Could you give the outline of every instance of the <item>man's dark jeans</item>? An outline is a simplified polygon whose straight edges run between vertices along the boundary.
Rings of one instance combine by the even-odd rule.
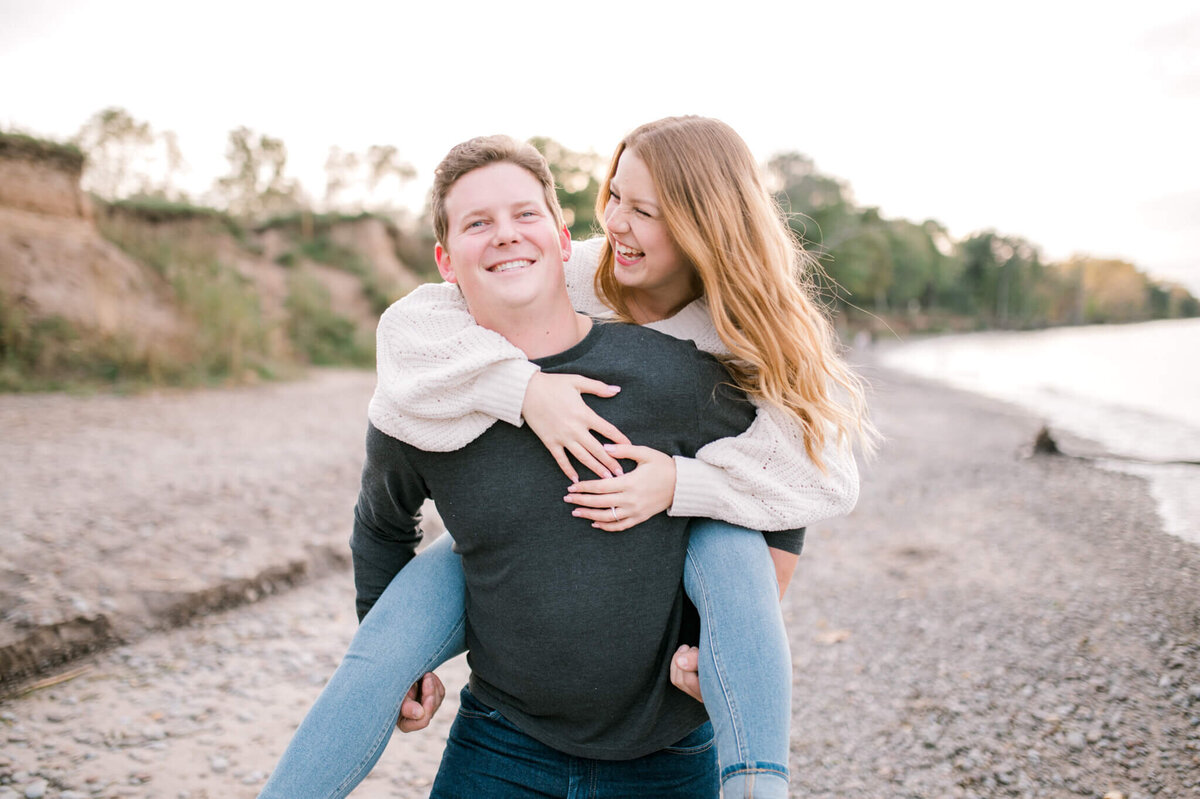
[[[465,688],[461,692],[461,707],[452,727],[430,799],[634,799],[638,797],[661,799],[717,799],[719,792],[718,768],[712,727],[708,722],[674,745],[635,760],[613,761],[574,757],[555,750],[522,733],[496,711],[483,704]]]

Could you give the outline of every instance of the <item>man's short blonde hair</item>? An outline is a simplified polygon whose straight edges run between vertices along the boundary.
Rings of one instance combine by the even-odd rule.
[[[553,176],[543,155],[532,144],[520,142],[506,135],[494,135],[473,138],[452,148],[435,170],[431,197],[434,231],[439,243],[447,250],[448,222],[445,206],[446,196],[457,181],[471,171],[497,163],[511,163],[524,169],[534,176],[543,187],[546,205],[560,229],[563,224],[563,216],[557,195]]]

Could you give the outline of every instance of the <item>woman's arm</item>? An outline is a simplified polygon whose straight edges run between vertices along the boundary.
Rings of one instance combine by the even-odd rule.
[[[760,404],[753,424],[740,436],[716,440],[698,451],[694,459],[675,457],[676,483],[669,515],[715,518],[757,530],[770,531],[793,529],[849,513],[857,503],[860,479],[851,447],[835,441],[833,433],[822,455],[825,471],[820,470],[806,452],[802,427],[792,414],[769,404]]]
[[[851,512],[858,499],[859,485],[857,468],[851,449],[830,442],[824,453],[824,472],[807,456],[801,426],[790,414],[770,406],[759,406],[753,422],[742,435],[715,440],[698,451],[695,458],[667,455],[642,446],[605,446],[606,451],[618,458],[635,460],[638,467],[622,476],[573,483],[563,500],[579,506],[572,514],[592,520],[594,527],[610,532],[624,531],[664,509],[672,516],[711,518],[763,532],[794,530]]]
[[[367,411],[372,424],[389,435],[426,451],[451,451],[467,445],[498,419],[519,425],[521,407],[529,380],[538,370],[519,349],[498,334],[475,323],[458,288],[450,284],[423,284],[384,312],[377,328],[377,386]]]
[[[803,429],[794,415],[770,403],[757,403],[757,413],[752,424],[742,435],[716,440],[698,451],[694,459],[675,457],[675,487],[668,511],[669,515],[714,518],[753,529],[773,531],[799,528],[851,512],[857,501],[860,483],[852,449],[838,444],[831,435],[822,456],[826,470],[821,471],[807,454]],[[692,340],[700,349],[719,356],[729,354],[716,332],[702,299],[686,307],[677,316],[649,326],[678,338]]]
[[[377,387],[368,411],[372,423],[386,434],[428,451],[450,451],[462,447],[479,436],[498,419],[517,426],[527,421],[572,481],[579,479],[567,456],[568,452],[598,475],[621,474],[619,465],[603,451],[592,430],[615,442],[627,443],[626,437],[582,402],[581,392],[611,397],[619,388],[577,376],[541,374],[520,350],[496,333],[476,324],[458,287],[445,283],[422,285],[389,308],[381,317],[377,334]],[[585,313],[599,313],[600,307],[590,288],[603,240],[591,240],[576,244],[564,271],[573,306]]]

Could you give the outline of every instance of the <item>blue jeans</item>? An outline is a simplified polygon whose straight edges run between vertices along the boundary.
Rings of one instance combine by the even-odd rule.
[[[725,799],[773,799],[787,796],[792,671],[790,651],[779,602],[778,585],[766,541],[761,534],[718,521],[696,518],[691,524],[684,578],[685,590],[700,613],[699,678],[708,714],[714,727]]]
[[[425,673],[465,650],[464,580],[458,555],[452,552],[450,536],[444,535],[403,568],[362,622],[342,662],[303,721],[260,795],[260,799],[343,799],[366,776],[382,754],[395,726],[401,702],[409,687]],[[714,729],[725,799],[785,797],[787,793],[787,763],[790,710],[791,664],[773,567],[763,535],[721,522],[697,519],[691,525],[684,584],[701,617],[700,684]]]
[[[480,702],[464,687],[459,712],[452,727],[430,799],[627,799],[638,797],[692,799],[717,798],[719,790],[711,724],[705,724],[675,744],[639,759],[613,761],[569,756],[524,734],[496,711]]]
[[[360,625],[343,660],[304,719],[259,796],[286,799],[345,797],[364,779],[381,756],[393,732],[404,695],[418,678],[465,650],[465,584],[459,556],[451,550],[452,538],[444,534],[408,563],[392,581]]]

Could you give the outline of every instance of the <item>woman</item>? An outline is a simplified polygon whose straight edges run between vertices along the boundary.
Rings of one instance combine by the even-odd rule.
[[[859,381],[838,358],[833,332],[797,273],[807,262],[761,183],[756,163],[737,134],[716,120],[675,117],[641,127],[619,144],[597,203],[607,236],[578,245],[567,270],[576,310],[654,326],[726,357],[736,382],[760,405],[757,419],[744,435],[710,444],[694,459],[672,458],[632,444],[581,401],[580,391],[610,396],[614,388],[568,375],[542,375],[498,335],[474,326],[455,288],[425,286],[392,308],[380,322],[379,385],[369,413],[378,429],[426,450],[447,450],[462,447],[499,418],[518,424],[523,416],[573,481],[565,499],[598,528],[617,533],[665,509],[673,515],[719,518],[764,530],[786,530],[846,512],[857,498],[857,478],[848,443],[870,436]],[[685,586],[701,613],[700,682],[715,727],[725,796],[786,796],[791,671],[787,643],[777,599],[792,574],[797,552],[768,547],[769,538],[725,523],[696,521],[692,524]],[[263,795],[290,795],[284,785],[304,786],[304,796],[343,796],[366,774],[386,745],[405,687],[461,648],[461,570],[444,540],[407,565],[367,617],[345,660],[305,721]],[[566,453],[605,479],[580,482]],[[637,461],[636,471],[621,476],[617,458]],[[390,621],[388,608],[404,608],[405,624]],[[619,443],[603,447],[590,430]],[[333,723],[352,704],[343,726]],[[320,760],[305,755],[320,746]]]

